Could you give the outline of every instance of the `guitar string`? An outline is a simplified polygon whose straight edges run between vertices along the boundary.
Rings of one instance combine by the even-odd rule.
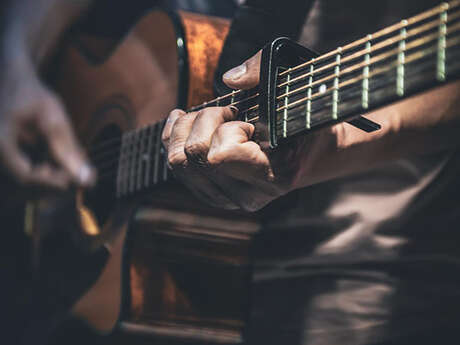
[[[360,45],[367,42],[370,36],[374,39],[395,31],[405,26],[414,25],[423,20],[430,17],[456,7],[460,5],[460,0],[454,1],[450,4],[444,3],[433,9],[408,19],[392,26],[377,32],[362,39],[353,42],[347,45],[320,56],[309,61],[286,70],[278,74],[279,77],[284,75],[306,67],[339,53],[343,55],[349,50]],[[391,45],[419,34],[428,26],[432,27],[433,24],[439,24],[439,19],[420,27],[409,30],[405,38],[395,41],[394,37],[401,37],[400,34],[379,43],[371,47],[371,53],[385,48]],[[217,104],[221,101],[230,97],[234,97],[240,94],[244,90],[234,90],[233,92],[223,95],[197,106],[191,107],[187,112],[199,110],[213,103]],[[316,74],[323,70],[336,67],[337,61],[328,65],[323,66],[311,73],[307,73],[290,80],[277,86],[278,89],[291,83],[295,83],[302,79]],[[369,53],[368,49],[364,49],[342,59],[342,64]],[[107,146],[117,140],[122,140],[118,138],[114,138],[106,141],[98,145],[94,150]],[[457,13],[449,15],[446,25],[459,17],[460,13]],[[289,94],[284,94],[277,97],[279,98],[291,95]],[[302,91],[295,88],[292,93]],[[334,78],[336,74],[332,74],[328,77]]]
[[[378,31],[371,35],[375,39],[379,38],[408,26],[416,25],[422,21],[446,11],[456,9],[460,4],[460,0],[456,0],[449,2],[445,2],[431,9],[397,23]],[[280,76],[297,70],[302,68],[309,67],[310,65],[334,56],[341,52],[343,53],[367,42],[370,36],[368,35],[364,37],[348,44],[342,47],[338,48],[306,62],[294,67],[289,71],[284,71],[280,73]]]
[[[115,154],[118,154],[121,148],[121,145],[113,145],[107,150],[96,152],[92,151],[90,154],[90,158],[94,161],[98,161],[102,164],[106,165],[110,165],[117,161],[118,161],[119,157]],[[228,105],[238,105],[251,100],[257,97],[258,93],[237,101]],[[164,120],[158,123],[134,130],[132,132],[140,132],[150,127],[155,127],[159,126],[162,127]],[[244,113],[249,108],[241,108],[240,113]],[[101,160],[103,158],[108,156],[112,157],[112,159]],[[120,143],[122,139],[121,140],[121,135],[116,142]],[[143,140],[149,139],[147,135]],[[141,140],[135,141],[140,144]]]
[[[345,95],[341,97],[341,102],[356,102],[349,109],[357,106],[362,109],[362,105],[360,97],[361,95],[361,84],[355,84],[348,89],[343,90],[354,95],[348,97]],[[410,73],[406,72],[407,81],[423,72],[433,70],[434,66],[432,61],[429,62],[423,65],[416,65],[417,70],[412,70]],[[385,81],[381,82],[378,87],[374,88],[372,92],[383,91],[395,92],[388,89],[388,85],[394,86],[396,77],[394,74],[393,78],[385,78]],[[305,118],[305,114],[304,113],[292,116],[286,121],[291,122]],[[317,114],[324,110],[332,108],[329,102],[328,105],[320,107],[313,111]],[[381,73],[383,77],[387,76],[388,72],[393,72],[396,66],[387,69]],[[284,119],[280,117],[279,118],[276,123],[278,131],[280,129]],[[423,78],[426,83],[435,79],[434,75],[430,75]],[[291,136],[301,129],[305,129],[304,125],[291,131]],[[460,69],[460,65],[459,63],[457,69]],[[343,118],[343,116],[338,118]],[[358,89],[355,87],[358,86]]]
[[[288,86],[286,85],[294,84],[301,80],[328,69],[333,69],[338,65],[342,65],[348,62],[361,58],[367,54],[371,55],[377,51],[381,50],[389,46],[389,45],[398,43],[402,40],[395,41],[394,38],[401,35],[396,35],[384,41],[372,44],[369,49],[367,48],[346,56],[345,53],[342,49],[340,54],[342,57],[339,64],[336,60],[328,64],[320,67],[316,67],[313,72],[309,72],[292,78],[288,81],[281,83],[276,87],[280,88]],[[431,29],[438,28],[440,21],[438,19],[419,27],[409,30],[405,36],[405,40],[418,35]],[[448,16],[449,20],[446,22],[446,26],[450,22],[460,18],[460,12]],[[294,67],[278,74],[279,78],[284,75],[293,71]],[[365,43],[373,40],[372,35],[368,35],[368,39]]]
[[[314,100],[318,98],[328,94],[333,91],[336,87],[331,87],[324,90],[320,91],[310,97],[304,97],[300,99],[290,103],[286,105],[281,106],[276,109],[277,112],[293,108],[309,100]],[[410,62],[418,60],[420,55],[423,55],[419,58],[423,58],[424,54],[432,53],[437,51],[437,47],[433,48],[427,49],[412,54],[405,57],[405,65]],[[347,85],[357,83],[361,81],[366,78],[364,76],[354,78],[339,84],[338,89]],[[456,44],[460,43],[460,36],[459,38],[446,44],[446,49]],[[378,70],[374,70],[374,72],[369,74],[367,78],[371,78],[374,75],[381,73],[383,67]],[[398,65],[398,61],[393,61],[388,67],[392,68]],[[396,56],[398,53],[392,55]]]
[[[316,81],[311,84],[307,84],[277,96],[277,100],[280,100],[298,93],[309,88],[309,87],[317,85],[333,79],[353,72],[367,66],[371,66],[372,64],[393,56],[400,54],[400,48],[395,48],[395,49],[373,56],[368,63],[363,61],[358,64],[354,64],[346,69],[340,71],[338,75],[334,73],[325,76],[321,79]],[[435,33],[416,40],[406,44],[406,52],[412,49],[419,47],[436,40],[439,38],[439,34]],[[301,80],[311,76],[313,78],[315,73],[309,72],[293,79],[288,82],[285,82],[279,85],[285,87],[288,85],[296,84]],[[457,25],[447,30],[447,34],[449,34],[460,30],[460,22]],[[335,62],[323,67],[334,68],[339,65],[343,65],[345,58],[339,63]],[[402,41],[406,41],[413,36],[407,36],[407,37],[397,41],[391,41],[393,42],[385,47],[396,44]],[[318,68],[316,73],[320,72]]]
[[[332,87],[314,94],[309,97],[305,97],[294,102],[289,103],[278,108],[276,111],[281,111],[285,109],[290,109],[297,106],[299,104],[309,100],[314,100],[318,98],[328,94],[336,88]],[[446,49],[456,45],[459,41],[458,36],[457,39],[453,38],[446,40]],[[287,95],[297,94],[299,89],[302,91],[307,90],[310,86],[310,84],[302,86],[297,89],[293,89],[292,93],[288,93]],[[352,79],[345,82],[339,84],[339,88],[347,85],[351,83],[360,81],[365,77],[360,77],[360,79]],[[384,60],[390,57],[393,57],[399,54],[399,50],[394,52],[392,55],[384,53],[386,55]],[[362,63],[358,66],[363,67],[367,66],[372,68],[373,64]],[[324,84],[325,78],[323,78],[321,83],[317,82],[311,84],[311,85]],[[410,55],[416,55],[422,53],[427,49],[416,52]],[[256,105],[248,110],[252,111],[257,109],[259,105]],[[426,42],[417,46],[418,47],[426,45]],[[278,102],[282,98],[277,97]],[[376,58],[380,56],[375,56]]]
[[[119,135],[118,137],[109,139],[94,146],[89,150],[90,154],[95,154],[100,153],[96,151],[102,151],[105,147],[114,143],[121,142],[122,138]],[[258,96],[260,94],[256,93],[257,94],[251,94],[247,97],[228,104],[223,106],[236,106],[240,104],[250,100]],[[156,126],[164,123],[165,120],[139,128],[133,131],[137,131],[146,130],[147,128]],[[188,112],[200,110],[205,107],[203,102],[203,104],[194,107],[186,110],[187,114]],[[239,111],[242,112],[246,111],[250,108],[243,108]],[[240,94],[243,90],[238,90]],[[213,102],[207,102],[208,105]],[[194,109],[196,110],[189,110]]]
[[[370,76],[368,77],[389,71],[395,67],[395,63],[393,63],[389,66],[385,66],[387,67],[382,69],[382,67],[378,72],[374,71],[374,73]],[[417,61],[424,58],[423,54],[422,56],[419,55],[412,59],[407,62],[408,63]],[[99,162],[103,164],[108,164],[117,162],[118,160],[118,156],[117,158],[111,161]],[[353,80],[351,80],[355,83],[360,81],[364,78],[360,77]],[[324,107],[319,109],[316,111],[320,111],[326,108],[329,108],[326,106]],[[318,97],[321,96],[326,96],[327,94],[322,93],[324,94],[317,95]],[[298,105],[302,103],[303,102],[298,102],[297,106]],[[118,152],[119,152],[119,149],[113,151]],[[157,149],[157,146],[155,146],[155,149]],[[305,100],[307,99],[302,99]]]
[[[330,108],[329,106],[324,106],[318,109],[316,110],[319,112],[322,110]],[[107,171],[101,171],[101,179],[107,172],[111,172],[106,170]],[[423,58],[424,57],[420,57],[418,58],[413,60],[412,62],[414,62]],[[395,66],[390,67],[392,68],[387,68],[386,71],[391,71]],[[132,158],[133,155],[126,155],[125,158]],[[158,150],[158,146],[154,146],[153,149],[154,151]],[[117,173],[116,169],[114,169],[111,171],[115,174]],[[112,161],[112,164],[116,163],[118,160],[119,159]],[[140,154],[138,153],[133,156],[137,156]],[[431,69],[432,67],[433,66],[428,67]],[[392,82],[388,82],[389,85]]]

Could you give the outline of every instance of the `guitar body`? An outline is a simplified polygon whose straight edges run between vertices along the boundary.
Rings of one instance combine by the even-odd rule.
[[[230,343],[239,343],[247,312],[249,272],[249,246],[251,234],[257,229],[257,224],[246,216],[240,216],[238,221],[227,212],[217,211],[203,206],[180,186],[173,184],[154,190],[147,195],[119,201],[112,197],[115,187],[114,183],[88,195],[78,192],[75,211],[88,221],[81,222],[87,233],[98,233],[96,243],[105,246],[111,255],[100,276],[73,308],[72,314],[102,335],[117,330],[117,339],[128,339],[131,345],[135,335],[147,339],[160,338],[215,340]],[[92,148],[121,133],[155,123],[165,118],[172,109],[201,103],[213,97],[212,85],[214,72],[229,25],[226,20],[187,13],[170,14],[155,9],[143,16],[121,40],[75,33],[67,40],[58,57],[52,83],[64,102],[81,140],[91,154]]]

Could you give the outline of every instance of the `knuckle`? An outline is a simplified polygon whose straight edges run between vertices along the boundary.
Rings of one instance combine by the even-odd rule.
[[[212,116],[211,114],[213,114],[213,109],[216,109],[212,107],[207,107],[202,109],[197,112],[196,117],[197,119],[201,119],[211,115]]]
[[[42,126],[48,130],[50,132],[56,135],[63,134],[65,133],[61,133],[67,129],[65,125],[65,119],[59,114],[61,113],[54,112],[50,112],[46,114],[45,113],[42,119]]]
[[[183,117],[179,117],[175,122],[173,128],[177,130],[179,128],[181,128],[186,125],[191,121],[193,121],[194,120],[190,117],[186,116],[181,116]]]
[[[223,150],[213,150],[209,152],[207,156],[207,159],[209,166],[214,167],[216,167],[223,163],[223,159],[224,155],[222,151]]]
[[[180,152],[177,150],[172,150],[168,152],[168,164],[173,168],[182,168],[186,166],[186,159],[185,154]]]
[[[192,140],[188,140],[186,143],[184,148],[186,155],[195,156],[200,156],[204,155],[208,152],[209,148],[207,143],[205,141],[199,140],[198,141]]]
[[[196,115],[196,119],[202,122],[206,122],[210,121],[214,122],[216,121],[223,122],[223,120],[221,120],[226,118],[225,114],[227,113],[227,109],[223,107],[208,107],[198,111]]]

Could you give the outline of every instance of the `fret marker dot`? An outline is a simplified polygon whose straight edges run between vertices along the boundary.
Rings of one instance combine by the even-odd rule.
[[[321,86],[320,84],[319,91],[321,94],[322,94],[326,92],[327,88],[326,84],[322,84]]]

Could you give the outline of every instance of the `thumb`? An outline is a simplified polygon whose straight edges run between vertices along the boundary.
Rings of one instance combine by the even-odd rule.
[[[233,89],[250,89],[258,85],[259,81],[261,54],[262,51],[259,52],[246,61],[242,64],[228,71],[224,74],[222,78],[224,83],[229,87]]]

